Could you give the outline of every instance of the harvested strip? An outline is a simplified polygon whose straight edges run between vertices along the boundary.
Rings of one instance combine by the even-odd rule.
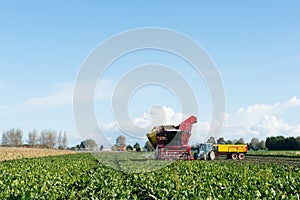
[[[30,158],[48,156],[58,155],[69,154],[75,154],[75,152],[74,151],[64,150],[51,149],[31,148],[16,148],[4,147],[0,147],[0,161],[6,160],[10,160],[26,158]]]

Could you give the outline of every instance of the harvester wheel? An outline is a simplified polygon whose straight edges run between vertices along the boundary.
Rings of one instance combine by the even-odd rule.
[[[232,153],[231,156],[232,159],[235,160],[238,158],[238,154],[236,153]]]
[[[214,151],[210,151],[209,154],[209,160],[214,160],[215,158],[215,152]]]
[[[246,156],[242,153],[238,153],[240,154],[238,156],[240,160],[243,160],[245,157]]]

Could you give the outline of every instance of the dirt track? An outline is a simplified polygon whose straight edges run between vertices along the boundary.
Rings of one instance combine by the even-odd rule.
[[[275,164],[279,165],[296,166],[300,166],[300,158],[281,157],[272,157],[254,156],[245,156],[247,157],[243,160],[229,160],[225,158],[227,157],[218,157],[218,159],[216,160],[223,162],[237,162],[243,163],[262,164]]]

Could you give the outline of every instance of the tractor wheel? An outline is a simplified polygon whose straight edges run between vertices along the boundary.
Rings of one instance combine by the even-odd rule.
[[[215,158],[215,152],[214,151],[210,151],[209,154],[209,160],[214,160]]]
[[[204,152],[203,156],[203,160],[207,160],[207,156]]]
[[[198,158],[198,154],[196,153],[194,153],[194,160],[197,160]]]
[[[242,153],[239,153],[238,158],[239,156],[239,160],[243,160],[245,157],[246,156]]]
[[[238,158],[238,154],[236,153],[232,153],[231,156],[232,159],[235,160]]]

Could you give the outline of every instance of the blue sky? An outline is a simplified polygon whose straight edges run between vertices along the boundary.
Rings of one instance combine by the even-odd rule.
[[[28,131],[34,129],[52,128],[56,130],[64,130],[68,132],[70,145],[77,144],[80,140],[75,128],[72,105],[72,97],[73,85],[82,63],[96,46],[111,36],[134,28],[157,27],[171,29],[182,33],[192,38],[204,48],[216,65],[222,77],[226,95],[226,117],[224,130],[221,136],[232,139],[240,136],[250,140],[253,136],[262,139],[271,135],[300,136],[300,78],[300,3],[296,1],[251,1],[247,2],[227,1],[176,3],[172,1],[152,1],[146,2],[134,1],[130,3],[123,1],[109,1],[105,2],[91,1],[87,3],[82,1],[50,1],[46,2],[34,1],[0,1],[0,93],[0,132],[16,126],[24,130],[25,140]],[[144,63],[155,62],[171,65],[189,81],[198,97],[200,107],[198,131],[205,131],[211,115],[210,97],[202,78],[194,75],[188,64],[173,55],[155,51],[145,51],[135,53],[122,57],[102,76],[105,83],[101,86],[105,94],[109,94],[124,73],[133,67]],[[147,120],[147,114],[152,105],[159,104],[170,114],[169,122],[179,123],[174,114],[181,114],[176,98],[162,88],[153,85],[136,91],[129,105],[129,113],[134,120]],[[110,99],[104,97],[95,102],[95,107],[99,123],[108,129],[103,130],[114,137],[119,133],[113,122]],[[162,97],[160,101],[156,100],[156,95]]]

